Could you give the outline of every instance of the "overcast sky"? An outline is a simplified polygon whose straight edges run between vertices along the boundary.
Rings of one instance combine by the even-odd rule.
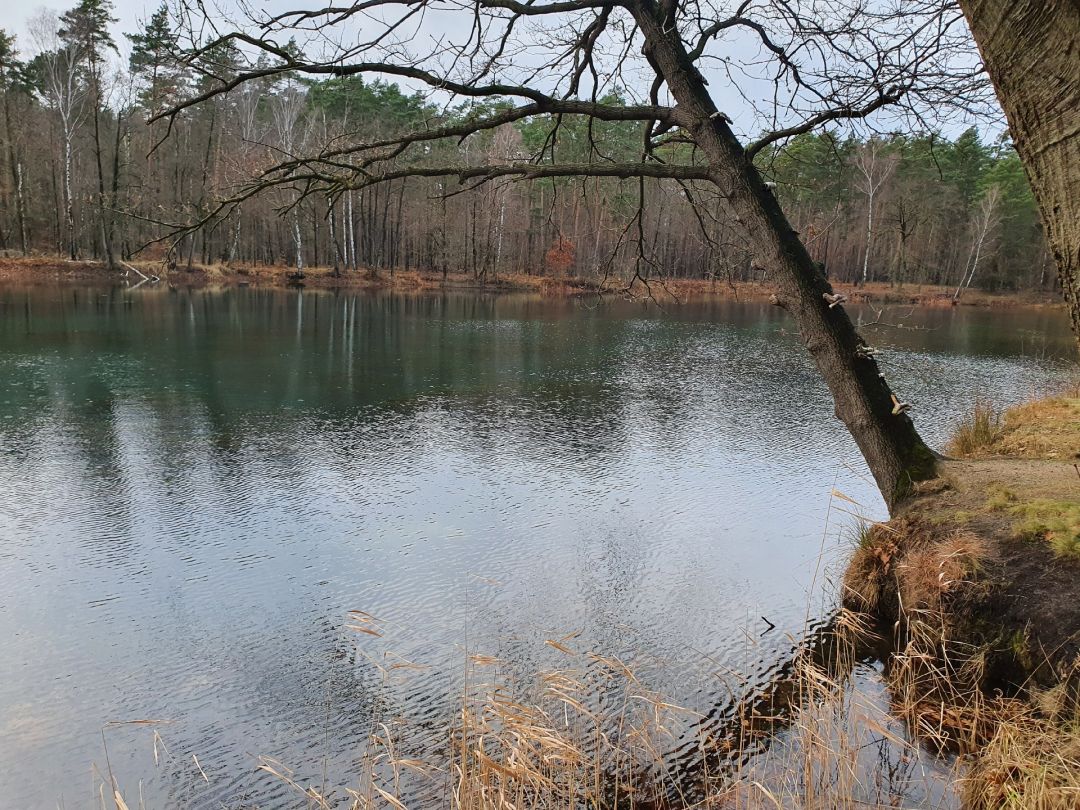
[[[47,8],[59,14],[71,7],[75,2],[66,3],[42,2],[38,0],[0,0],[0,28],[16,34],[21,55],[25,57],[33,50],[27,31],[26,23],[29,18],[36,15],[42,8]],[[126,54],[127,40],[121,35],[137,31],[140,23],[160,4],[160,0],[114,0],[114,15],[119,20],[113,27],[113,36],[122,52]]]
[[[32,55],[34,48],[27,30],[27,20],[46,7],[59,14],[74,4],[76,0],[43,3],[38,0],[0,0],[0,27],[17,35],[20,54],[24,57]],[[748,135],[760,132],[763,122],[750,105],[722,74],[716,74],[703,62],[703,72],[711,79],[710,88],[719,107],[736,119],[736,130]],[[120,58],[126,63],[131,43],[122,35],[140,30],[142,24],[160,4],[162,0],[113,0],[114,14],[118,19],[113,28],[114,39],[120,51]],[[957,134],[972,123],[979,123],[986,134],[993,134],[998,128],[988,120],[974,122],[965,116],[939,120],[933,125],[948,135]],[[751,62],[760,52],[760,42],[744,39],[725,42],[726,52],[736,57],[748,58]],[[748,96],[766,100],[771,96],[772,85],[768,81],[756,88],[757,80],[742,78],[738,87]],[[459,14],[453,12],[450,18],[444,17],[437,22],[428,17],[424,26],[426,36],[433,36],[432,28],[442,34],[457,27]],[[248,0],[252,8],[264,13],[274,7],[291,8],[296,7],[288,0]],[[236,7],[245,5],[245,0],[209,0],[208,7],[229,10],[221,16],[228,19],[234,16]],[[903,122],[881,121],[883,129],[903,128]],[[781,118],[785,118],[783,108],[779,108]],[[972,47],[973,59],[978,60]],[[243,19],[242,15],[236,14],[236,19]],[[313,8],[323,3],[312,3]]]

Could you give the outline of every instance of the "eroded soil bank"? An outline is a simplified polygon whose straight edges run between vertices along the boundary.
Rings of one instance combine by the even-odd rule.
[[[1000,419],[984,406],[958,432],[951,449],[963,451],[967,458],[948,458],[939,463],[939,477],[922,485],[918,494],[901,507],[892,521],[865,532],[845,578],[845,596],[850,606],[865,610],[890,623],[938,613],[955,639],[978,646],[989,645],[990,670],[1020,688],[1033,679],[1042,685],[1075,672],[1080,654],[1080,396],[1065,395],[1017,406]]]
[[[1080,388],[1066,394],[1016,407],[1001,417],[983,404],[959,430],[948,451],[966,456],[941,461],[938,478],[925,483],[889,523],[866,528],[844,578],[845,604],[897,632],[890,666],[897,672],[894,698],[912,728],[936,727],[938,739],[971,758],[964,796],[971,807],[1067,808],[1080,806],[1080,562]]]

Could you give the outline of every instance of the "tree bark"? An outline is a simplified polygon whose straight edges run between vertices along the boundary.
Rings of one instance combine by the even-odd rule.
[[[1016,148],[1030,181],[1050,247],[1057,265],[1062,291],[1068,305],[1074,333],[1080,343],[1080,2],[1076,0],[959,0],[1007,118]]]
[[[333,256],[333,277],[340,277],[342,260],[341,251],[336,232],[336,216],[334,208],[335,202],[331,198],[328,202],[328,218],[327,216],[329,234],[328,234]]]
[[[64,144],[64,196],[65,214],[68,242],[68,252],[71,260],[76,260],[78,256],[78,247],[75,224],[72,185],[72,141],[73,135],[68,126],[69,122],[65,121]]]
[[[808,349],[834,397],[835,413],[853,436],[890,510],[910,492],[914,482],[933,476],[936,458],[923,442],[903,407],[896,407],[893,394],[872,357],[860,357],[859,348],[865,345],[842,306],[829,306],[833,290],[786,219],[778,203],[710,97],[700,73],[692,63],[676,29],[663,24],[664,13],[654,0],[640,0],[633,13],[644,35],[649,58],[661,72],[677,104],[682,126],[688,129],[709,160],[716,184],[723,190],[754,250],[756,262],[769,270],[776,289],[775,301],[791,314]]]
[[[92,83],[93,127],[94,150],[97,170],[98,196],[97,195],[100,232],[108,269],[117,269],[112,242],[112,236],[111,215],[107,213],[105,182],[102,158],[102,147],[100,127],[101,99],[100,81],[98,74],[98,68],[94,59],[91,56],[88,60],[90,69],[90,78]]]
[[[11,124],[10,91],[5,87],[3,105],[10,172],[15,199],[16,217],[16,222],[19,233],[20,247],[23,256],[28,255],[28,245],[26,219],[23,189],[22,164],[21,156],[16,153],[15,140]]]

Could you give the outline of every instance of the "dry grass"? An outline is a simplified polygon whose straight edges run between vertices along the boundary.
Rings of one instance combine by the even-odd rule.
[[[1001,413],[991,404],[985,400],[977,399],[970,413],[963,417],[956,427],[947,447],[947,452],[957,457],[968,457],[993,453],[1002,433],[1003,421]]]
[[[1063,810],[1080,807],[1080,730],[1075,679],[1080,672],[1080,660],[1073,665],[1073,673],[1051,690],[1031,690],[1028,699],[986,692],[988,647],[974,646],[956,635],[952,602],[977,595],[983,587],[980,575],[989,551],[985,542],[967,531],[945,531],[927,524],[901,520],[871,530],[859,545],[845,581],[850,600],[878,611],[887,594],[898,594],[894,606],[902,644],[889,658],[887,672],[894,714],[903,719],[912,736],[924,745],[959,754],[967,769],[956,782],[964,807]],[[1011,640],[1016,655],[1030,655],[1026,637]],[[1008,491],[990,493],[990,499],[1016,504]]]
[[[1013,407],[1002,413],[986,400],[977,400],[971,412],[959,422],[947,447],[949,453],[957,457],[1001,456],[1069,460],[1080,459],[1080,381],[1054,396],[1038,399]]]
[[[1037,457],[1067,460],[1080,458],[1080,382],[1058,396],[1032,401],[1009,409],[1004,416],[1004,423],[992,451],[1002,455],[1022,457]]]
[[[704,724],[702,716],[652,691],[627,662],[569,649],[567,638],[548,642],[566,656],[566,665],[523,681],[507,675],[504,663],[493,657],[471,655],[460,709],[437,758],[409,756],[410,736],[418,730],[406,720],[374,723],[355,786],[347,790],[350,808],[442,806],[463,810],[546,810],[550,808],[632,808],[654,810],[798,808],[812,810],[954,805],[949,787],[936,793],[920,781],[921,747],[961,754],[949,783],[970,807],[1075,808],[1080,772],[1075,766],[1080,741],[1075,728],[1048,714],[1045,705],[983,693],[985,652],[954,642],[945,619],[947,602],[978,586],[978,574],[987,552],[983,541],[966,530],[937,534],[931,527],[907,523],[904,546],[896,526],[875,526],[862,533],[856,559],[901,583],[905,632],[887,667],[891,715],[905,720],[907,733],[897,730],[881,703],[861,693],[850,677],[868,628],[856,613],[842,612],[823,641],[803,647],[787,670],[764,690],[744,697],[731,713],[731,724]],[[262,769],[293,787],[311,806],[328,810],[341,804],[298,780],[280,764],[266,761]],[[688,750],[697,766],[685,770]],[[675,770],[675,750],[684,769]]]
[[[570,650],[568,638],[548,642],[566,656],[565,666],[524,679],[512,677],[504,661],[480,655],[471,655],[456,721],[431,745],[429,724],[374,717],[355,783],[342,794],[307,785],[279,763],[263,760],[261,770],[289,785],[310,808],[447,807],[457,810],[689,810],[693,808],[822,810],[946,806],[1056,810],[1080,807],[1080,725],[1076,723],[1075,696],[1063,687],[1024,699],[987,692],[989,650],[961,638],[953,624],[956,607],[976,603],[985,594],[987,566],[995,564],[994,547],[968,527],[918,516],[916,509],[889,523],[861,527],[844,584],[845,602],[869,613],[895,615],[897,642],[885,665],[888,707],[851,677],[867,629],[859,614],[843,611],[826,636],[804,646],[775,680],[733,704],[725,722],[709,721],[655,691],[624,661]],[[1052,542],[1060,519],[1072,528],[1080,513],[1018,497],[1014,489],[988,484],[977,488],[981,515],[1007,511],[1023,521],[1042,520],[1042,534]],[[927,775],[925,750],[957,754],[955,771]],[[957,490],[941,481],[924,484],[923,499],[953,497]],[[986,437],[998,430],[991,415],[971,430]],[[1023,655],[1031,655],[1026,637],[1010,641]]]
[[[997,724],[988,743],[980,749],[962,783],[965,805],[974,808],[1014,808],[1026,810],[1074,810],[1080,806],[1080,733],[1075,720],[1063,723],[1042,715],[1030,709],[1026,709],[1008,720]]]
[[[900,611],[940,614],[944,609],[946,600],[964,591],[978,587],[977,574],[988,553],[986,542],[967,529],[944,530],[933,522],[902,518],[887,524],[874,524],[859,541],[843,579],[844,599],[858,609],[873,614],[884,612],[894,614]],[[882,605],[887,596],[899,595],[899,605]]]
[[[933,610],[977,570],[983,549],[974,538],[956,532],[937,546],[921,548],[913,560],[886,559],[883,564],[921,596],[905,613],[907,630],[886,667],[889,703],[863,691],[851,674],[870,632],[862,616],[843,610],[825,635],[801,647],[788,668],[764,688],[742,697],[724,721],[711,720],[658,694],[623,660],[570,650],[568,637],[548,642],[565,656],[565,665],[523,680],[511,676],[504,661],[484,655],[469,656],[466,682],[456,719],[432,746],[430,724],[374,716],[353,786],[332,791],[304,781],[278,761],[262,759],[259,769],[293,789],[300,805],[319,810],[445,806],[454,810],[779,810],[875,810],[956,806],[962,793],[964,807],[1058,810],[1080,806],[1080,734],[1062,689],[1035,702],[984,694],[977,686],[983,677],[983,652],[951,643],[943,613]],[[926,773],[927,749],[957,753],[955,768]],[[860,550],[879,546],[887,528],[869,531]],[[101,776],[102,787],[127,804],[110,776]]]
[[[947,448],[953,455],[967,457],[997,457],[986,462],[1000,464],[1003,477],[1009,477],[1009,486],[994,479],[983,484],[984,499],[981,514],[994,513],[1015,518],[1009,522],[1013,536],[1047,542],[1058,557],[1080,559],[1080,502],[1075,495],[1075,488],[1065,483],[1077,484],[1071,467],[1080,456],[1080,383],[1075,383],[1058,395],[1029,402],[1012,408],[1002,414],[986,401],[977,401],[972,411],[958,426]],[[1012,461],[1038,458],[1045,467],[1039,474],[1030,462]],[[967,514],[969,519],[976,517],[978,513]]]
[[[949,789],[935,793],[921,770],[922,747],[961,754],[949,780],[969,808],[1076,808],[1080,739],[1075,730],[1043,715],[1033,703],[986,695],[973,686],[982,676],[980,654],[943,661],[941,631],[928,611],[919,610],[905,646],[893,655],[888,673],[892,713],[907,722],[908,735],[891,726],[885,709],[855,688],[849,677],[866,627],[854,614],[843,613],[830,634],[828,663],[805,648],[792,665],[785,688],[740,706],[741,721],[722,739],[694,722],[700,717],[650,691],[622,661],[568,652],[571,667],[542,673],[530,684],[490,682],[470,688],[451,736],[448,761],[435,764],[405,759],[386,725],[375,733],[360,786],[349,791],[352,808],[406,807],[405,772],[444,775],[442,792],[416,806],[445,806],[461,810],[547,810],[551,808],[608,808],[686,810],[693,808],[836,810],[876,808],[954,806]],[[688,778],[673,779],[671,753],[677,744],[686,752],[688,733],[701,768]],[[333,806],[309,789],[294,784],[317,807]],[[607,696],[607,711],[590,706],[599,689]],[[964,540],[957,540],[957,556],[975,553]],[[497,670],[495,659],[479,659]]]
[[[502,662],[486,656],[471,657],[471,676],[487,670],[493,678],[466,687],[456,724],[449,730],[445,758],[435,762],[406,757],[412,725],[376,723],[363,759],[358,784],[347,791],[349,808],[440,806],[463,810],[546,810],[577,808],[643,810],[689,810],[695,808],[836,810],[899,807],[901,798],[920,780],[918,745],[893,728],[883,706],[854,687],[850,678],[865,627],[854,614],[842,613],[822,646],[804,648],[785,675],[764,692],[748,696],[736,707],[730,725],[705,724],[702,715],[678,705],[649,689],[630,666],[618,659],[571,651],[561,641],[551,642],[567,656],[567,667],[543,672],[523,684],[501,673]],[[278,762],[264,761],[262,769],[293,787],[311,806],[326,810],[341,804],[298,780]],[[684,769],[676,770],[675,750]],[[695,764],[686,769],[688,753]]]
[[[879,808],[950,806],[948,789],[943,800],[928,804],[942,776],[926,777],[918,744],[904,735],[876,695],[864,693],[851,675],[868,629],[856,614],[842,612],[826,633],[800,648],[790,666],[762,689],[743,696],[728,712],[707,717],[678,705],[649,688],[636,671],[620,659],[570,650],[568,638],[548,642],[565,656],[565,665],[522,680],[509,676],[505,661],[482,655],[469,656],[466,684],[456,720],[434,741],[429,723],[372,715],[370,733],[352,786],[332,790],[303,779],[279,761],[263,758],[258,769],[292,789],[297,805],[319,810],[379,808],[444,807],[462,810],[687,810],[698,807],[734,810],[865,810]],[[117,809],[128,806],[110,771],[99,774],[100,793],[115,796]]]

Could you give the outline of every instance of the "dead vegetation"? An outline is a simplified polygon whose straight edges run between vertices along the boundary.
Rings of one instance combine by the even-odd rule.
[[[523,680],[510,675],[506,662],[483,654],[469,656],[466,685],[456,719],[433,747],[421,739],[432,730],[403,716],[375,718],[352,785],[331,789],[302,779],[281,763],[262,758],[259,770],[292,788],[300,805],[319,810],[445,806],[454,810],[551,810],[555,808],[604,810],[777,810],[883,810],[900,807],[1038,808],[1048,810],[1073,809],[1080,784],[1080,743],[1059,714],[1050,715],[1042,704],[968,688],[981,675],[982,657],[975,655],[944,662],[935,654],[942,640],[929,612],[920,612],[915,631],[894,652],[887,669],[888,705],[863,691],[851,674],[872,631],[857,614],[843,611],[821,639],[802,646],[787,670],[763,692],[746,695],[731,712],[731,722],[718,724],[650,689],[634,668],[622,660],[574,650],[555,640],[567,663]],[[959,754],[952,765],[927,770],[927,750]],[[892,718],[906,721],[906,733]]]
[[[391,289],[406,291],[453,289],[536,292],[547,295],[570,295],[600,291],[612,295],[628,295],[638,298],[653,298],[661,303],[675,303],[699,298],[718,297],[752,301],[768,301],[774,290],[773,285],[751,281],[732,281],[722,276],[699,279],[653,277],[647,284],[637,280],[631,287],[622,279],[583,275],[538,275],[522,271],[481,275],[453,270],[446,273],[402,268],[335,273],[331,266],[306,266],[302,278],[296,278],[288,266],[258,264],[200,264],[168,266],[163,260],[147,259],[128,263],[145,274],[158,276],[172,286],[303,286],[378,290]],[[109,270],[101,261],[71,261],[45,256],[0,258],[0,281],[24,284],[87,283],[117,283],[123,280],[122,270]],[[899,288],[879,281],[858,285],[835,282],[833,287],[852,301],[937,308],[952,306],[951,290],[941,286],[919,285]],[[995,295],[990,293],[973,293],[964,299],[963,305],[1000,308],[1062,306],[1054,296]]]
[[[1075,529],[1077,503],[1072,465],[1057,459],[987,459],[942,462],[940,479],[925,483],[892,522],[862,526],[842,587],[846,608],[823,634],[800,644],[790,665],[762,689],[739,697],[719,724],[655,691],[626,661],[571,649],[580,645],[569,636],[547,642],[567,658],[565,665],[521,680],[495,656],[470,655],[457,718],[433,746],[415,741],[432,730],[403,716],[374,717],[354,784],[332,791],[302,780],[280,763],[263,759],[260,770],[294,789],[299,804],[318,809],[444,807],[462,810],[634,809],[829,810],[836,808],[955,807],[1072,810],[1080,804],[1080,566],[1055,545],[1061,519]],[[888,706],[863,692],[851,673],[873,633],[871,617],[891,647],[884,670]],[[926,751],[955,756],[955,768],[931,774],[924,768]],[[358,630],[366,644],[372,637],[367,621]],[[1056,414],[1056,406],[1024,411]],[[105,785],[122,801],[118,785]]]
[[[980,750],[963,782],[963,795],[966,805],[975,808],[1023,808],[1027,810],[1071,810],[1080,804],[1080,737],[1075,718],[1064,721],[1043,715],[1024,706],[1022,711],[995,725],[993,735]]]
[[[364,808],[447,807],[456,810],[553,810],[557,808],[653,810],[801,808],[807,810],[894,808],[909,795],[930,796],[932,778],[919,770],[919,744],[891,726],[887,707],[859,690],[850,677],[868,630],[854,614],[843,612],[822,637],[801,647],[785,674],[761,693],[747,694],[733,709],[730,721],[718,724],[650,689],[631,665],[619,659],[570,649],[566,638],[550,644],[566,656],[566,665],[522,680],[509,675],[506,662],[484,655],[470,655],[465,689],[455,723],[447,731],[441,755],[421,757],[409,753],[423,727],[401,718],[374,721],[353,787],[331,791],[306,784],[280,763],[264,759],[261,770],[289,785],[307,806],[324,810],[337,807]]]
[[[959,754],[966,769],[956,782],[963,807],[1065,810],[1080,806],[1080,718],[1077,690],[1080,662],[1073,647],[1049,648],[1039,640],[1038,614],[1031,614],[1032,624],[1020,627],[1009,614],[994,614],[1005,589],[998,579],[1004,566],[987,540],[966,529],[944,528],[906,518],[875,527],[856,551],[843,583],[848,602],[889,622],[898,630],[896,648],[889,658],[887,672],[894,714],[903,718],[913,737],[936,750]]]
[[[866,529],[843,580],[846,603],[896,628],[900,642],[888,665],[897,712],[922,739],[967,756],[970,766],[960,783],[965,807],[1062,809],[1080,807],[1080,503],[1080,474],[1073,462],[1080,450],[1080,391],[1073,389],[1054,397],[1024,404],[1003,413],[981,400],[957,428],[948,450],[966,460],[942,460],[939,479],[924,485],[891,522]]]
[[[977,573],[987,555],[986,542],[969,530],[961,528],[942,531],[937,527],[912,519],[899,519],[889,524],[877,524],[854,552],[843,582],[845,600],[862,612],[896,617],[901,610],[907,613],[940,614],[959,593],[974,587]]]
[[[962,418],[956,427],[947,447],[949,453],[956,456],[965,457],[991,453],[1001,436],[1003,424],[1002,414],[990,403],[984,400],[977,399],[971,412]]]
[[[1008,410],[1005,414],[1003,428],[990,451],[1000,455],[1016,457],[1031,457],[1066,460],[1080,460],[1080,382],[1058,396],[1033,401]]]
[[[1002,413],[990,403],[983,400],[976,401],[971,412],[958,423],[946,450],[952,455],[965,458],[992,456],[1070,460],[1080,459],[1080,381],[1058,395],[1032,401],[1013,407]]]

